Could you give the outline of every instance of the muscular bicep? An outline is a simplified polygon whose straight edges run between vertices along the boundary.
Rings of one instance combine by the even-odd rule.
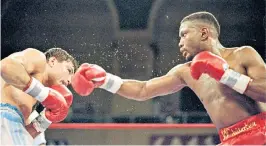
[[[41,52],[35,49],[29,48],[23,51],[12,54],[8,57],[8,58],[12,59],[18,62],[23,65],[23,66],[29,75],[30,74],[42,72],[45,70],[46,64],[46,59],[45,55]]]

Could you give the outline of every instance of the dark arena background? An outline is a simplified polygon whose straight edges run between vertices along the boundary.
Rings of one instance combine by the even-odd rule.
[[[81,63],[87,62],[100,65],[107,71],[124,78],[129,78],[141,80],[146,80],[166,74],[169,70],[178,64],[186,62],[180,52],[178,46],[179,38],[178,33],[180,22],[184,16],[197,11],[207,11],[213,13],[217,18],[221,26],[220,42],[227,47],[249,45],[255,48],[260,55],[266,60],[265,43],[265,0],[260,0],[1,0],[1,58],[5,58],[13,52],[21,51],[27,48],[35,48],[41,51],[56,47],[65,49]],[[200,101],[191,89],[185,88],[176,93],[141,102],[126,99],[97,88],[91,95],[84,97],[77,95],[72,89],[74,96],[74,100],[67,118],[62,122],[51,125],[49,129],[45,131],[46,145],[214,145],[220,143],[218,133]]]

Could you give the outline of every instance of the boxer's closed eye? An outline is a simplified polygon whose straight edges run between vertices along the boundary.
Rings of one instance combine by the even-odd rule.
[[[70,69],[68,69],[69,74],[72,74],[72,70]]]

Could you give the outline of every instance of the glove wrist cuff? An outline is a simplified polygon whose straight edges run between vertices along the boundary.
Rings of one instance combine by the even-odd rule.
[[[31,122],[39,116],[39,114],[35,109],[30,115],[28,118],[30,122]]]
[[[251,80],[251,78],[245,75],[239,73],[231,69],[227,69],[220,80],[220,82],[230,87],[238,92],[242,94],[244,93],[248,85]]]
[[[109,73],[107,73],[106,78],[104,84],[99,87],[100,88],[104,89],[112,93],[116,93],[120,88],[123,83],[123,80],[119,77]]]
[[[44,87],[42,83],[33,77],[31,77],[31,79],[27,87],[24,91],[26,93],[32,96],[33,97],[34,97],[39,101],[41,102],[45,100],[49,93],[49,89]]]
[[[52,122],[45,117],[45,110],[44,110],[31,122],[33,123],[33,127],[35,128],[37,132],[43,132],[50,126]]]

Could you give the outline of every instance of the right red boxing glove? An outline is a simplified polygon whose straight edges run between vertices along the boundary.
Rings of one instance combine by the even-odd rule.
[[[68,113],[68,110],[71,105],[73,101],[73,96],[71,92],[66,86],[62,85],[53,85],[49,88],[51,88],[51,91],[58,95],[56,96],[63,96],[66,101],[67,105],[67,106],[60,107],[52,106],[56,103],[49,98],[45,98],[48,100],[45,100],[41,103],[45,106],[46,104],[46,108],[39,114],[37,113],[39,112],[35,111],[31,114],[29,118],[32,123],[33,123],[33,127],[39,132],[43,132],[49,127],[51,123],[54,123],[59,122],[65,119]]]
[[[103,84],[105,79],[106,73],[103,69],[96,65],[85,63],[83,63],[76,72],[72,78],[72,82],[71,83],[73,88],[79,95],[83,96],[87,96],[96,88],[102,84]]]
[[[52,88],[44,87],[43,84],[33,77],[31,77],[31,80],[28,85],[25,91],[24,92],[30,95],[35,98],[48,110],[46,116],[48,113],[52,113],[52,115],[47,117],[47,119],[53,122],[59,122],[63,120],[66,116],[68,111],[69,106],[67,104],[66,100],[62,94]]]
[[[94,89],[95,88],[101,88],[113,93],[116,93],[122,84],[123,83],[121,78],[119,77],[106,72],[103,68],[97,65],[93,64],[83,63],[85,64],[82,64],[75,74],[72,79],[72,85],[75,91],[79,94],[83,96],[86,96],[90,94]]]
[[[44,107],[46,107],[45,116],[48,119],[53,122],[60,122],[65,119],[68,114],[68,110],[73,100],[73,96],[70,90],[64,85],[54,85],[50,87],[51,89],[50,93],[52,94],[48,95],[53,97],[47,98],[42,102],[41,102]],[[62,96],[64,100],[60,101],[61,102],[55,101],[59,99],[61,100],[62,98]],[[57,106],[53,105],[55,104],[59,104]]]
[[[64,85],[61,84],[57,85],[53,85],[49,87],[55,90],[61,94],[64,98],[66,101],[68,107],[70,107],[72,104],[73,100],[73,96],[72,92]]]

